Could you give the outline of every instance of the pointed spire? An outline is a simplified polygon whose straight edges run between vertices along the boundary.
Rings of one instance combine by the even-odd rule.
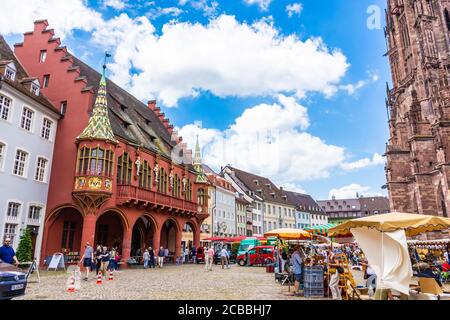
[[[106,79],[105,75],[106,69],[106,58],[111,56],[107,53],[105,53],[105,63],[103,66],[103,70],[96,99],[94,104],[93,113],[86,127],[77,139],[84,139],[105,140],[110,141],[115,143],[119,142],[115,138],[109,119],[107,101]]]
[[[196,141],[195,152],[193,162],[194,169],[197,171],[197,177],[196,182],[199,183],[207,183],[207,179],[204,173],[204,171],[202,165],[201,153],[199,143],[198,134],[198,130],[197,132]]]
[[[200,167],[202,163],[201,154],[199,143],[198,134],[197,132],[196,141],[195,151],[194,158],[194,165],[200,165]]]

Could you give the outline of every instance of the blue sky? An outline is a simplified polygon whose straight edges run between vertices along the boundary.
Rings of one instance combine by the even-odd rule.
[[[360,0],[356,1],[332,0],[258,0],[249,5],[250,0],[182,0],[124,1],[116,0],[94,1],[73,0],[72,8],[62,7],[54,0],[32,0],[43,5],[37,11],[21,8],[22,21],[0,23],[0,30],[10,44],[21,40],[21,33],[32,29],[32,20],[45,17],[71,51],[95,68],[100,69],[105,48],[114,54],[108,66],[110,77],[144,101],[153,97],[191,146],[196,131],[192,124],[196,121],[202,121],[200,136],[206,162],[216,168],[228,163],[270,177],[275,183],[298,190],[303,190],[319,199],[328,198],[331,189],[337,189],[334,194],[345,196],[356,193],[386,193],[380,187],[386,182],[381,158],[388,136],[387,116],[384,103],[385,95],[385,82],[390,80],[388,61],[383,55],[386,51],[383,28],[372,30],[367,28],[368,6],[375,5],[381,9],[381,24],[384,25],[385,0]],[[222,145],[252,150],[252,144],[244,145],[246,128],[249,135],[258,134],[266,127],[273,132],[280,156],[276,157],[263,145],[264,154],[250,152],[230,158],[218,154],[224,151]],[[289,68],[281,68],[294,52],[293,46],[279,44],[293,36],[300,54],[298,59],[311,59],[306,65],[318,65],[316,74],[303,74],[304,61],[293,67],[297,72],[287,76]],[[280,60],[272,60],[261,51],[261,60],[268,63],[261,67],[257,42],[268,52],[279,54]],[[229,56],[222,48],[214,50],[222,36],[237,48],[230,48]],[[327,48],[327,54],[318,46],[301,46],[310,39],[319,37]],[[286,7],[295,4],[300,4],[301,10],[289,17]],[[233,42],[231,38],[245,33],[249,43]],[[276,124],[277,112],[286,116],[288,125]],[[239,51],[243,56],[253,54],[258,62],[253,65],[250,60],[240,60]],[[248,119],[250,115],[263,113],[260,123],[253,123]],[[206,40],[187,41],[188,36],[197,33]],[[333,54],[337,49],[344,58],[347,66]],[[253,72],[261,75],[261,91],[258,85],[258,77],[248,76]],[[208,62],[209,57],[216,61],[217,52],[223,53],[218,62]],[[294,109],[304,113],[296,117],[289,116]],[[320,84],[308,87],[318,78],[325,78]],[[335,89],[332,94],[326,94],[329,84]],[[7,5],[14,6],[14,1],[5,0]],[[270,38],[271,44],[265,47],[265,40]],[[268,37],[267,30],[277,33]],[[313,48],[314,53],[301,53]],[[269,5],[265,9],[256,3]],[[219,23],[215,29],[211,21]],[[253,26],[248,33],[245,26]],[[223,62],[223,69],[215,66]],[[240,69],[244,80],[240,83]],[[291,80],[299,84],[289,86]],[[262,22],[262,28],[253,25]],[[255,38],[255,51],[251,46]]]

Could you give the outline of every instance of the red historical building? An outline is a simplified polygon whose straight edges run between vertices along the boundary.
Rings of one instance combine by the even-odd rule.
[[[23,43],[15,44],[15,54],[30,74],[36,77],[44,84],[42,91],[54,105],[59,106],[63,116],[58,126],[44,229],[41,259],[63,250],[83,253],[85,243],[119,247],[124,262],[140,248],[151,246],[168,248],[171,255],[180,256],[182,231],[187,224],[193,232],[194,245],[199,246],[201,223],[207,216],[207,209],[197,205],[208,202],[197,198],[206,196],[202,177],[192,165],[192,153],[177,135],[169,121],[157,106],[155,101],[150,101],[147,106],[115,84],[93,69],[69,53],[45,21],[36,21],[32,32],[25,33]]]

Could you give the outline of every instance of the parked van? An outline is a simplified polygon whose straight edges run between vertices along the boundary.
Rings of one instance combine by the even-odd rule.
[[[250,247],[255,247],[261,245],[261,241],[254,237],[248,237],[242,240],[238,249],[237,255],[239,256],[240,255],[245,254]]]
[[[257,265],[265,265],[273,263],[275,261],[274,252],[274,246],[257,246],[250,249],[245,253],[241,255],[238,255],[237,259],[237,263],[241,266],[245,266],[246,265],[250,266]]]

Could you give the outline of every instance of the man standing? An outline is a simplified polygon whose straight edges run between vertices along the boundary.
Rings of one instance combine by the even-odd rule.
[[[192,263],[194,263],[195,265],[196,261],[196,255],[197,253],[195,245],[193,245],[191,251],[192,259]]]
[[[222,247],[222,249],[220,253],[221,263],[222,269],[224,269],[224,265],[227,265],[228,267],[227,258],[228,254],[226,248],[224,247]]]
[[[107,247],[105,246],[104,245],[101,255],[101,268],[100,268],[103,278],[106,278],[107,270],[109,264],[110,258],[110,254]]]
[[[89,274],[91,270],[92,264],[94,259],[93,248],[91,247],[89,242],[86,242],[85,249],[84,253],[80,260],[80,263],[83,262],[83,267],[87,268],[86,269],[86,277],[83,279],[87,281],[89,277]]]
[[[302,259],[300,253],[300,247],[296,246],[294,252],[292,256],[293,271],[295,280],[294,283],[294,294],[298,296],[299,294],[300,296],[299,290],[299,286],[302,276]]]
[[[162,268],[163,267],[164,257],[165,252],[163,247],[161,246],[158,252],[158,264],[159,268]]]
[[[206,259],[205,270],[210,271],[212,271],[212,266],[215,253],[213,248],[212,245],[211,246],[208,250],[206,254]]]
[[[11,264],[15,264],[17,267],[19,264],[19,262],[16,256],[14,249],[10,246],[11,240],[10,238],[6,238],[4,241],[4,245],[0,247],[0,260],[1,260],[6,263]]]
[[[150,268],[155,268],[155,253],[152,247],[150,246],[148,249],[150,257],[150,261],[149,259],[150,264]]]

